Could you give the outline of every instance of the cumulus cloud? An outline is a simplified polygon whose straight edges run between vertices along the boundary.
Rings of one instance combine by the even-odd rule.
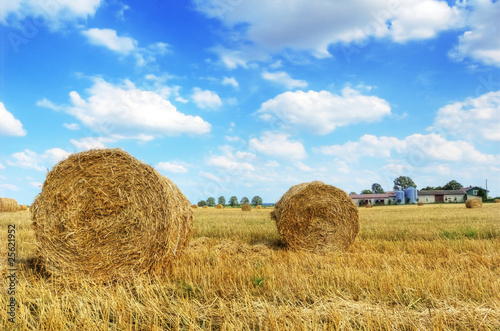
[[[223,86],[224,85],[228,85],[231,86],[235,88],[238,88],[239,86],[239,84],[234,77],[224,77],[222,81]]]
[[[0,135],[9,136],[25,136],[26,132],[23,128],[21,121],[17,119],[7,110],[2,102],[0,102]]]
[[[137,41],[131,38],[127,37],[119,37],[115,30],[109,29],[103,29],[93,28],[80,32],[85,36],[86,36],[90,43],[96,45],[105,47],[113,51],[123,54],[128,54],[136,48]]]
[[[492,163],[498,161],[499,157],[491,154],[483,154],[477,150],[471,143],[461,140],[455,141],[451,141],[438,134],[433,133],[428,135],[416,134],[410,135],[403,139],[399,139],[394,137],[378,137],[371,135],[364,135],[356,142],[348,142],[342,145],[323,146],[314,150],[320,153],[351,161],[356,161],[361,157],[390,158],[399,157],[403,157],[411,163],[420,163],[433,161],[456,162]]]
[[[192,99],[199,108],[206,109],[217,109],[222,105],[222,101],[218,95],[214,92],[209,90],[203,90],[199,88],[195,87],[193,91]]]
[[[188,170],[185,166],[185,164],[177,162],[159,162],[156,166],[157,169],[164,170],[168,172],[177,173],[186,173],[189,171]]]
[[[72,139],[70,141],[73,146],[79,151],[83,151],[92,149],[105,148],[106,148],[105,142],[106,143],[117,141],[114,139],[103,137],[86,137],[78,140]]]
[[[443,130],[453,136],[482,140],[500,141],[500,91],[496,91],[487,93],[475,98],[469,98],[463,101],[450,104],[439,109],[436,116],[433,129]]]
[[[78,92],[74,91],[70,93],[71,104],[64,107],[66,112],[74,116],[85,126],[105,135],[115,134],[130,138],[135,137],[139,139],[146,137],[150,140],[154,136],[189,134],[203,134],[210,131],[211,125],[198,116],[186,115],[182,113],[164,97],[152,91],[146,91],[139,89],[130,81],[126,80],[121,84],[115,85],[98,78],[88,90],[89,98],[83,99]]]
[[[272,132],[268,131],[263,133],[260,139],[255,138],[249,140],[249,147],[260,153],[270,156],[287,159],[304,159],[307,155],[303,145],[299,142],[289,140],[289,135],[279,132]]]
[[[37,154],[37,153],[26,148],[23,152],[19,152],[12,154],[12,159],[7,161],[8,165],[29,169],[34,169],[38,171],[43,171],[69,156],[71,154],[66,151],[59,148],[55,148],[47,150],[42,154]]]
[[[230,170],[247,171],[252,171],[256,168],[250,163],[255,157],[253,153],[237,151],[235,152],[233,148],[229,146],[222,146],[223,155],[211,155],[207,161],[207,165],[214,166],[220,169]]]
[[[8,1],[2,1],[0,5],[0,23],[10,25],[17,26],[18,22],[28,17],[41,18],[52,29],[57,29],[62,27],[65,23],[87,18],[93,16],[101,4],[101,0],[83,0],[79,1],[67,0],[50,0],[46,1],[32,0],[10,0]]]
[[[306,81],[293,79],[290,77],[288,73],[281,71],[272,73],[267,71],[262,72],[262,77],[267,80],[274,82],[278,84],[283,85],[288,89],[301,88],[305,87],[308,85]]]
[[[284,127],[299,127],[304,128],[313,133],[320,134],[326,134],[332,132],[338,127],[363,122],[372,122],[380,120],[382,117],[390,114],[391,108],[389,104],[386,100],[373,96],[367,96],[349,87],[345,87],[340,95],[333,94],[327,91],[323,91],[317,92],[312,90],[307,92],[302,91],[286,92],[275,97],[263,103],[257,113],[260,114],[260,118],[267,121],[276,120]]]
[[[462,60],[465,58],[470,58],[474,60],[482,62],[488,65],[500,66],[500,38],[497,37],[500,35],[500,28],[498,21],[500,14],[500,2],[496,1],[494,2],[487,0],[474,0],[468,2],[471,9],[466,11],[466,21],[467,29],[459,38],[459,42],[450,53],[451,57],[457,60]]]
[[[306,50],[318,57],[330,56],[328,49],[330,44],[358,42],[371,38],[381,38],[388,37],[397,42],[405,42],[409,40],[432,38],[439,32],[455,28],[461,24],[460,9],[456,6],[449,6],[445,1],[429,0],[410,0],[402,2],[389,2],[382,0],[365,0],[343,1],[317,0],[308,1],[302,0],[290,0],[285,3],[261,0],[236,2],[232,4],[215,0],[195,0],[196,8],[208,16],[220,19],[225,25],[238,31],[238,27],[245,23],[247,28],[240,35],[241,44],[246,44],[238,49],[225,49],[221,47],[215,50],[221,56],[221,60],[229,67],[246,66],[248,61],[266,58],[263,53],[272,53],[287,49]],[[253,47],[248,47],[248,40],[252,42]]]

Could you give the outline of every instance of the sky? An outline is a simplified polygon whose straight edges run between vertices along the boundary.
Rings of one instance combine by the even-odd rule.
[[[465,186],[487,186],[491,196],[500,196],[500,1],[372,0],[250,0],[133,1],[111,0],[13,0],[0,3],[0,196],[14,198],[21,204],[30,204],[40,190],[49,169],[70,154],[94,148],[122,148],[172,180],[193,204],[209,197],[260,197],[269,204],[277,201],[290,186],[316,179],[357,194],[377,182],[386,190],[392,190],[394,178],[408,175],[419,187],[442,186],[453,179]]]

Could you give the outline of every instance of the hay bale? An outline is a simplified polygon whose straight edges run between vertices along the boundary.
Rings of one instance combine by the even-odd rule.
[[[500,203],[500,199],[494,199],[494,203]]]
[[[133,275],[160,274],[167,270],[173,259],[178,257],[187,243],[192,228],[193,214],[189,202],[177,186],[150,166],[141,162],[120,149],[98,149],[70,155],[67,159],[60,162],[48,173],[41,192],[36,198],[31,208],[36,241],[38,259],[50,273],[57,275],[79,275],[88,276],[95,281],[105,281],[117,279],[128,279]]]
[[[202,208],[206,209],[207,207],[208,209],[208,205],[203,205]]]
[[[244,203],[241,207],[242,211],[251,211],[251,205],[248,203]]]
[[[366,203],[366,208],[373,208],[373,205],[369,203],[367,205]]]
[[[217,209],[224,209],[224,206],[222,204],[218,204],[214,207]]]
[[[304,183],[293,186],[287,191],[275,205],[275,210],[271,213],[271,217],[276,223],[278,231],[288,247],[294,249],[320,253],[324,252],[347,249],[353,242],[359,231],[359,220],[358,209],[350,197],[342,190],[318,181]]]
[[[418,202],[418,206],[424,206],[424,203],[422,202]]]
[[[19,207],[17,202],[15,199],[7,198],[0,198],[0,212],[15,212],[19,210]]]
[[[198,207],[198,205],[196,204],[194,204],[190,206],[194,209],[197,209]]]
[[[260,205],[258,205],[254,208],[258,209],[262,209],[262,206]]]
[[[481,199],[475,198],[471,198],[473,199],[469,199],[465,201],[466,208],[480,208],[482,207],[482,203]]]
[[[21,205],[20,204],[20,209],[23,211],[29,210],[28,209],[27,205],[23,205],[25,204]]]

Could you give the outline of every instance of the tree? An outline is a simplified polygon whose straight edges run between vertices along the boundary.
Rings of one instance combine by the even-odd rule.
[[[483,202],[487,199],[487,193],[484,189],[480,188],[479,187],[477,194],[477,196],[480,196]]]
[[[218,204],[225,205],[226,203],[225,197],[224,196],[220,196],[218,199]]]
[[[357,193],[355,192],[350,192],[349,195],[357,195]]]
[[[238,200],[236,196],[232,196],[230,199],[229,205],[230,204],[232,206],[237,206],[238,204]]]
[[[416,188],[417,186],[410,177],[404,176],[400,176],[394,180],[394,190],[403,190],[409,187],[414,187]]]
[[[381,194],[385,193],[385,192],[382,187],[379,183],[374,183],[371,188],[372,188],[373,193],[377,194]]]
[[[240,201],[240,204],[249,203],[249,199],[246,197],[242,197]]]
[[[208,206],[215,206],[215,198],[213,197],[209,197],[206,202]]]
[[[262,198],[258,196],[254,196],[252,199],[251,204],[255,206],[260,205],[262,205]]]
[[[454,180],[449,181],[447,184],[442,187],[443,190],[459,190],[463,188],[463,185]]]
[[[361,192],[362,196],[364,194],[373,194],[373,192],[371,190],[367,189],[366,189],[362,191]]]
[[[436,190],[436,188],[434,187],[429,186],[422,188],[422,190]]]
[[[205,200],[202,200],[198,202],[198,206],[202,207],[203,206],[207,204]]]

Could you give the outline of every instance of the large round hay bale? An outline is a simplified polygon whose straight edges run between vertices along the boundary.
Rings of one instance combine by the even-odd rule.
[[[197,209],[198,207],[198,205],[197,204],[193,204],[190,206],[194,209]]]
[[[254,208],[258,209],[262,209],[262,206],[260,205],[258,205]]]
[[[56,275],[79,275],[90,276],[92,280],[101,281],[129,278],[134,275],[151,274],[160,274],[167,270],[172,260],[180,255],[183,249],[187,245],[193,221],[193,214],[189,202],[177,186],[150,166],[141,162],[120,149],[97,149],[70,155],[67,159],[60,162],[48,173],[41,192],[36,198],[31,208],[38,258],[48,271]]]
[[[494,199],[494,203],[500,203],[500,199]]]
[[[208,209],[208,205],[203,205],[202,208],[206,209],[207,207]]]
[[[224,206],[222,204],[218,204],[214,207],[217,209],[224,209]]]
[[[251,205],[248,203],[244,203],[241,207],[242,211],[251,211]]]
[[[17,202],[15,199],[7,198],[0,198],[0,212],[14,212],[19,210],[19,207]]]
[[[482,203],[481,199],[477,198],[473,198],[471,199],[467,199],[465,203],[467,209],[468,208],[480,208],[482,207]]]
[[[358,209],[350,197],[342,189],[316,181],[304,183],[293,186],[287,191],[275,205],[275,209],[271,214],[271,218],[276,222],[277,228],[282,238],[288,247],[294,249],[320,253],[324,252],[347,249],[353,242],[359,231],[359,220]]]
[[[366,206],[366,208],[373,208],[373,205],[371,203],[367,203]]]

